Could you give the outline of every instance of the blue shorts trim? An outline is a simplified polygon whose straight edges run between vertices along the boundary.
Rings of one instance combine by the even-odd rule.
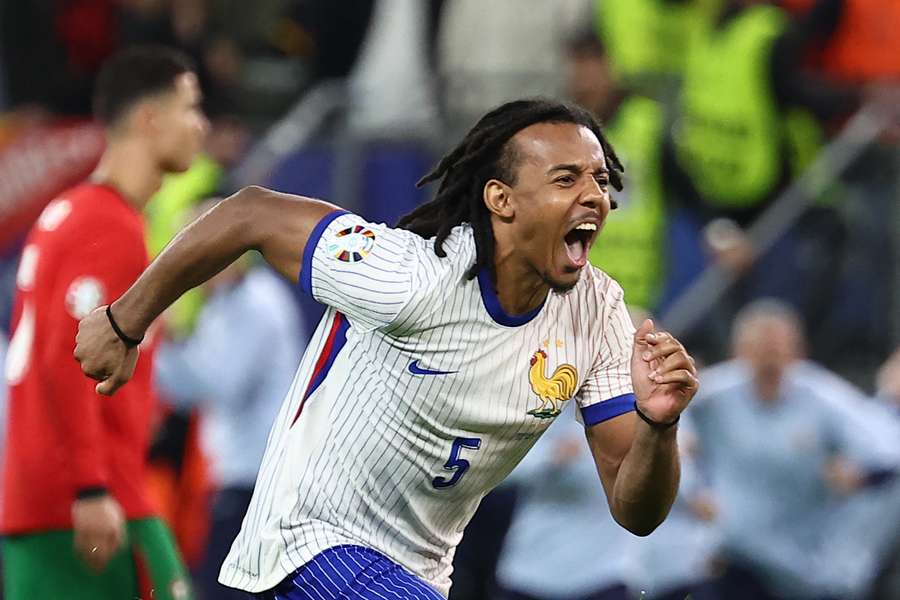
[[[297,570],[273,590],[251,596],[257,600],[447,600],[432,587],[380,553],[365,547],[350,545],[342,545],[325,550]]]

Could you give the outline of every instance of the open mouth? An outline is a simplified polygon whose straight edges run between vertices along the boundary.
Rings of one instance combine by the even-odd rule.
[[[568,257],[576,266],[581,267],[587,263],[587,256],[594,239],[597,233],[597,225],[594,223],[582,223],[573,228],[564,236],[564,240]]]

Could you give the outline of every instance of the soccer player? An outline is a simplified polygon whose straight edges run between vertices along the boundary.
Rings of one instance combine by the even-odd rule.
[[[610,188],[621,189],[621,165],[594,119],[582,109],[546,100],[510,102],[488,113],[422,182],[441,180],[436,197],[401,220],[397,228],[373,224],[324,202],[250,187],[224,201],[183,230],[125,294],[81,321],[75,356],[103,394],[111,394],[128,379],[139,354],[133,343],[160,313],[184,291],[204,281],[248,249],[258,249],[269,263],[329,307],[312,339],[274,425],[244,524],[222,568],[219,581],[269,599],[374,598],[440,598],[448,594],[454,549],[481,498],[510,472],[568,401],[575,401],[614,518],[632,532],[646,536],[664,519],[676,494],[679,472],[675,424],[698,387],[693,362],[680,343],[647,320],[634,332],[619,285],[587,263],[588,252],[611,208]]]
[[[113,401],[99,396],[71,358],[73,337],[79,320],[121,294],[148,264],[141,210],[160,185],[165,173],[186,170],[200,149],[206,128],[197,78],[187,60],[179,54],[159,47],[127,50],[110,60],[99,76],[94,100],[96,116],[106,127],[109,144],[91,180],[69,190],[48,205],[29,233],[18,270],[14,330],[5,371],[10,388],[7,448],[5,453],[2,519],[5,599],[12,600],[43,598],[92,599],[157,598],[176,600],[191,597],[185,571],[168,530],[154,515],[145,492],[144,469],[154,403],[150,382],[151,369],[149,353],[138,362],[133,379]]]

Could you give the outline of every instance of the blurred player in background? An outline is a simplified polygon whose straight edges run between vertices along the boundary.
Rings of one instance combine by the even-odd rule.
[[[62,194],[47,206],[29,234],[18,269],[14,332],[5,369],[10,388],[8,441],[4,467],[2,527],[5,595],[8,600],[44,598],[89,599],[153,598],[177,600],[192,597],[185,571],[167,528],[156,518],[145,494],[144,471],[154,400],[151,384],[151,356],[148,351],[137,365],[134,379],[114,401],[99,396],[71,358],[72,340],[79,319],[124,291],[148,263],[141,210],[168,173],[186,170],[201,147],[207,123],[200,107],[201,93],[192,66],[183,55],[160,47],[130,49],[108,61],[99,78],[95,95],[95,115],[107,128],[108,146],[91,180]]]
[[[436,198],[402,219],[398,229],[373,224],[324,202],[250,187],[222,202],[178,235],[125,295],[81,321],[76,355],[103,393],[112,393],[129,379],[139,351],[127,345],[185,290],[204,282],[249,249],[259,249],[269,263],[329,307],[313,337],[271,433],[247,516],[219,577],[223,583],[270,598],[440,598],[448,593],[454,550],[482,497],[502,481],[569,401],[576,402],[613,516],[630,531],[646,536],[665,518],[677,490],[679,470],[675,423],[698,387],[692,360],[678,341],[646,320],[635,333],[618,284],[588,264],[588,251],[612,207],[611,188],[620,189],[622,167],[594,119],[582,109],[554,102],[522,100],[503,105],[485,115],[424,181],[442,180]]]

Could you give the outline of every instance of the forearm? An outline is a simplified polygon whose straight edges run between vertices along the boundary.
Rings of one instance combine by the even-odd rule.
[[[258,249],[267,261],[284,275],[296,278],[303,248],[313,226],[321,217],[337,208],[326,203],[252,187],[243,190],[223,201],[181,231],[126,292],[113,303],[112,310],[122,329],[131,336],[139,337],[160,314],[186,291],[205,282],[249,250]]]
[[[658,432],[643,422],[638,422],[635,426],[634,437],[630,448],[618,469],[613,488],[610,506],[612,514],[621,525],[636,535],[648,535],[666,518],[677,494],[680,476],[680,464],[677,445],[676,426]]]

